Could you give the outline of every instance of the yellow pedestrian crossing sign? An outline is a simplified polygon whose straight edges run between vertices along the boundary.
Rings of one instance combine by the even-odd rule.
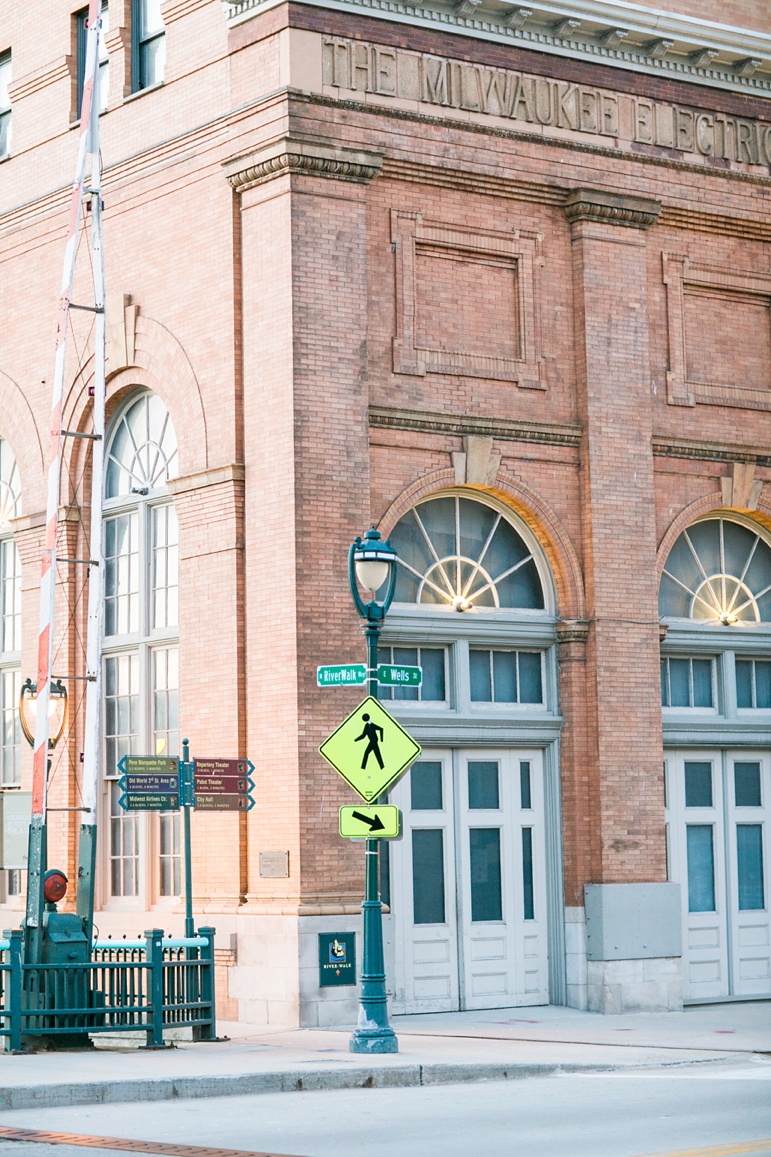
[[[393,785],[421,753],[421,748],[414,740],[375,698],[369,696],[354,710],[318,749],[327,761],[366,802],[376,799]]]

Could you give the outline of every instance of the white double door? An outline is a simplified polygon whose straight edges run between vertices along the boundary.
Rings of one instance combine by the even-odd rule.
[[[391,801],[403,810],[403,837],[391,844],[391,892],[395,953],[395,1012],[433,1012],[548,1003],[547,919],[546,914],[543,765],[540,751],[504,750],[428,750],[391,793]]]
[[[769,914],[769,852],[769,822],[771,818],[771,757],[769,753],[735,750],[695,750],[668,753],[665,759],[669,877],[681,884],[683,915],[684,999],[694,1000],[736,996],[771,996],[771,920]]]

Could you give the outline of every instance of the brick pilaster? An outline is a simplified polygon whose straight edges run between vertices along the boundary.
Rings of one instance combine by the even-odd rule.
[[[596,750],[586,771],[585,795],[594,819],[590,864],[595,883],[662,881],[665,877],[661,713],[658,689],[658,630],[653,472],[645,231],[657,221],[660,205],[655,201],[578,188],[569,195],[565,207],[572,233],[578,397],[584,428],[581,474],[584,513],[584,550],[589,628],[586,661],[588,709],[596,714]],[[579,702],[564,704],[565,716],[573,715]]]

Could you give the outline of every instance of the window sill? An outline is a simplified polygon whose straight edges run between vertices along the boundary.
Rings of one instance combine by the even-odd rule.
[[[150,93],[157,91],[165,86],[165,82],[163,80],[155,84],[135,91],[125,96],[124,96],[122,104],[130,103]]]

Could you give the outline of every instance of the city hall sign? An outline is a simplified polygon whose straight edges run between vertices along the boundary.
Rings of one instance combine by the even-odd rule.
[[[338,90],[338,95],[364,93],[511,121],[517,124],[559,129],[564,133],[613,139],[617,145],[647,145],[720,161],[771,167],[771,125],[691,107],[514,71],[488,67],[371,43],[340,38],[323,39],[323,86]]]

